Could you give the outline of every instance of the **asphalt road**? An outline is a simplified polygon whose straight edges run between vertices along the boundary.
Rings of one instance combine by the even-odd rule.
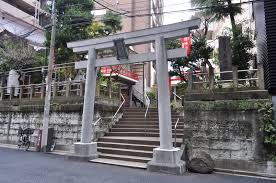
[[[26,152],[19,150],[0,148],[0,183],[267,183],[276,182],[276,181],[253,178],[225,175],[215,174],[209,175],[191,174],[187,174],[183,176],[177,176],[154,173],[151,173],[144,170],[135,169],[91,163],[83,162],[78,162],[66,160],[63,157],[33,152]]]

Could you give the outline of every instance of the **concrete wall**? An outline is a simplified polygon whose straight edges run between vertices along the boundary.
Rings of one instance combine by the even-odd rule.
[[[202,101],[194,102],[184,102],[184,135],[183,142],[191,147],[192,151],[205,151],[210,154],[212,158],[221,162],[223,160],[239,160],[252,161],[259,160],[263,158],[262,134],[260,128],[262,125],[258,111],[258,104],[261,103],[267,102],[267,100],[242,100],[238,101],[210,101],[206,102]]]

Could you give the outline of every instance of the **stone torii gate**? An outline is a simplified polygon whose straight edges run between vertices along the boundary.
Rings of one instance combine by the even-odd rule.
[[[74,52],[88,52],[88,62],[83,62],[87,67],[87,74],[84,101],[82,122],[81,135],[81,141],[74,144],[74,156],[86,159],[90,159],[97,158],[97,143],[92,141],[93,120],[95,95],[97,72],[97,67],[145,62],[156,60],[158,94],[158,109],[160,136],[160,147],[154,149],[153,158],[148,164],[148,170],[153,171],[161,171],[176,174],[182,174],[185,170],[185,163],[180,160],[180,148],[174,148],[172,142],[172,127],[168,78],[168,59],[174,58],[185,57],[186,55],[186,49],[179,48],[181,49],[166,50],[165,43],[165,39],[170,39],[177,38],[189,35],[191,29],[195,29],[199,27],[200,23],[200,19],[195,19],[193,20],[147,29],[131,32],[118,34],[105,37],[79,41],[68,43],[68,48],[72,48]],[[114,40],[124,39],[126,46],[150,43],[154,43],[155,47],[155,53],[153,52],[137,54],[130,54],[128,58],[129,59],[119,60],[115,57],[97,59],[97,49],[104,49],[114,47]]]

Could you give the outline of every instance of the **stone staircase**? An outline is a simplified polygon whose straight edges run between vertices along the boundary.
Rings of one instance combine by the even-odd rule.
[[[99,158],[90,161],[93,162],[125,166],[139,168],[147,168],[147,162],[151,160],[153,155],[153,149],[159,146],[159,136],[158,113],[158,108],[150,108],[146,119],[144,117],[146,109],[142,108],[125,108],[124,111],[123,116],[118,123],[115,124],[110,131],[111,132],[106,133],[104,137],[98,139],[98,146]],[[177,135],[177,146],[180,146],[182,140],[183,128],[183,119],[179,115],[179,114],[173,111],[172,114],[172,118],[173,124],[172,129],[173,129],[178,117],[180,120],[178,124]],[[174,142],[174,138],[172,138],[172,142]]]

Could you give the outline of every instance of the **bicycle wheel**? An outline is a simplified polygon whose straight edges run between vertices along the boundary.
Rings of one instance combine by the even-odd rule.
[[[29,151],[28,150],[30,146],[30,141],[27,141],[25,144],[25,151]]]

